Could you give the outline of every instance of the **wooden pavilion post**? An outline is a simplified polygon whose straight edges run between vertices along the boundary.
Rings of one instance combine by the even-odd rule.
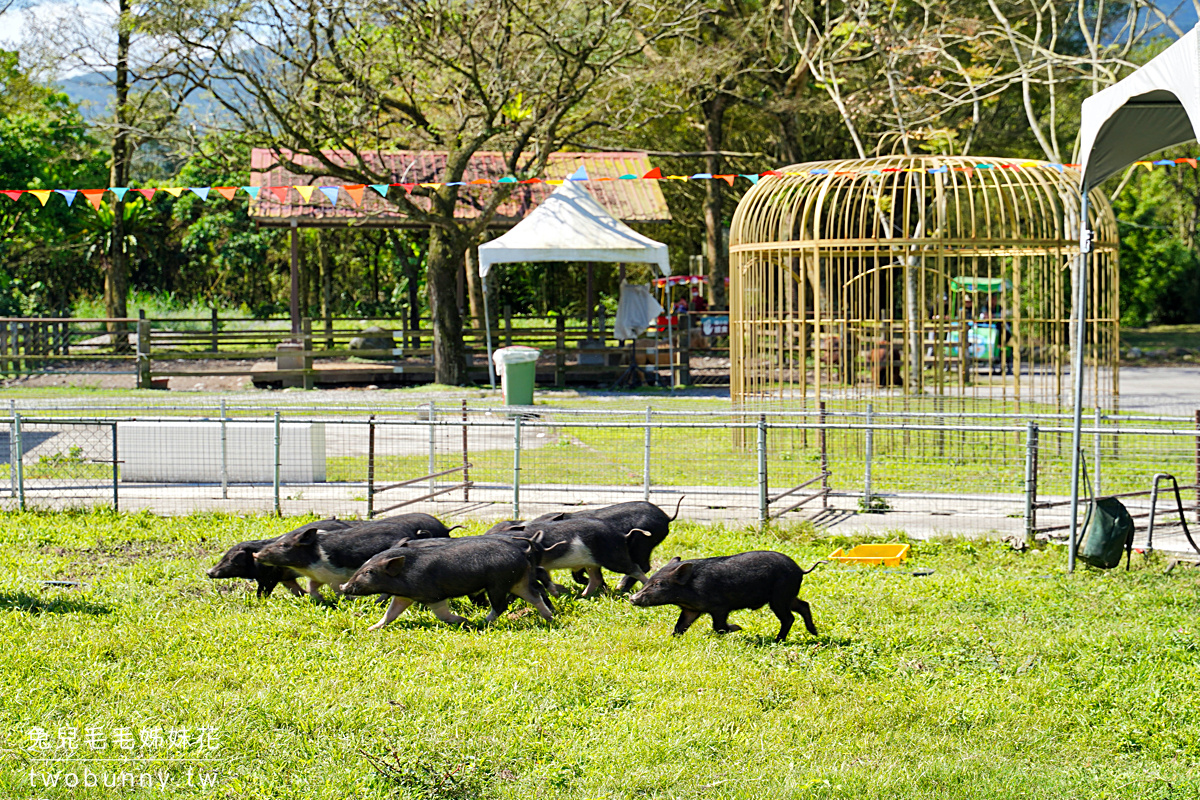
[[[300,258],[300,241],[297,221],[293,219],[291,223],[290,242],[291,247],[290,262],[290,317],[291,333],[294,339],[300,335],[300,311],[299,288]]]

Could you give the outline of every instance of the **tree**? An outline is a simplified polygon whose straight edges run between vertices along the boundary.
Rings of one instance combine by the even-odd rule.
[[[658,11],[635,21],[636,0],[616,0],[601,3],[504,0],[413,0],[318,3],[307,0],[246,4],[229,0],[199,9],[182,9],[178,28],[193,50],[194,69],[213,71],[212,92],[246,141],[273,149],[279,162],[295,172],[368,184],[398,182],[379,155],[402,148],[446,153],[438,187],[388,195],[405,215],[429,228],[427,279],[433,328],[436,381],[456,385],[466,379],[461,319],[457,305],[456,276],[472,243],[477,241],[513,187],[509,184],[465,192],[461,186],[475,154],[487,148],[501,151],[509,174],[520,180],[543,175],[549,155],[565,141],[624,111],[606,103],[624,79],[618,67],[640,52],[639,32],[647,29],[651,40],[668,34],[691,0],[673,9],[671,20]],[[472,219],[456,213],[467,202],[475,209]]]

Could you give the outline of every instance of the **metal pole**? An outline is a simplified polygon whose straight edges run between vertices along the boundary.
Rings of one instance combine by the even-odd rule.
[[[868,403],[866,413],[865,450],[864,491],[864,511],[870,511],[872,504],[872,471],[873,449],[873,404]]]
[[[280,498],[281,472],[281,439],[280,432],[281,428],[280,415],[280,411],[274,411],[274,445],[273,484],[274,510],[277,516],[282,516]]]
[[[368,454],[367,477],[367,519],[373,519],[374,513],[374,506],[375,460],[375,415],[370,415],[368,422]]]
[[[15,498],[17,495],[17,485],[16,470],[15,466],[16,458],[14,454],[17,439],[16,424],[16,405],[15,400],[9,399],[11,423],[10,424],[10,434],[9,441],[10,451],[9,455],[10,459],[10,496]],[[1197,447],[1198,459],[1200,459],[1200,440],[1198,438]],[[1198,424],[1200,424],[1200,410],[1197,413]],[[1198,460],[1198,465],[1200,465],[1200,460]]]
[[[15,454],[14,458],[18,501],[19,510],[25,511],[25,493],[23,469],[23,448],[22,439],[21,418],[19,414],[14,413],[14,439]]]
[[[436,429],[434,424],[436,415],[436,407],[434,402],[430,400],[429,407],[429,450],[428,473],[431,477],[429,479],[429,492],[436,491],[435,480],[432,476],[436,471]]]
[[[1197,434],[1195,448],[1195,475],[1196,495],[1196,518],[1200,522],[1200,433]],[[1200,432],[1200,409],[1195,411],[1195,426],[1198,432]]]
[[[114,512],[119,512],[119,468],[118,445],[118,423],[113,421],[112,428],[112,479],[113,501],[113,508]]]
[[[228,499],[228,472],[227,449],[227,420],[226,401],[223,397],[220,402],[220,443],[221,465],[221,490],[223,499]]]
[[[820,401],[818,405],[818,421],[821,426],[818,431],[818,438],[820,453],[820,468],[822,475],[821,479],[823,508],[828,508],[829,502],[828,461],[827,442],[825,424],[825,415],[826,405],[825,401]]]
[[[467,423],[468,419],[467,406],[467,402],[465,398],[462,401],[462,419],[463,423],[462,430],[463,477],[463,498],[464,502],[469,501],[469,463],[468,428]]]
[[[666,312],[667,320],[667,330],[669,362],[669,369],[670,379],[669,389],[673,394],[676,384],[676,374],[674,350],[673,331],[672,310],[668,308]]]
[[[514,445],[513,468],[513,487],[512,516],[514,520],[520,519],[520,483],[521,425],[521,418],[518,414],[514,419]]]
[[[484,309],[485,323],[485,332],[487,348],[487,357],[490,386],[493,391],[496,387],[496,379],[494,365],[492,357],[493,347],[490,326],[490,317],[488,301],[488,296],[486,276],[481,276],[481,283]]]
[[[757,427],[758,488],[759,492],[759,527],[765,527],[768,521],[767,433],[767,428],[765,415],[760,415]]]
[[[1087,284],[1088,254],[1091,248],[1091,232],[1088,226],[1089,200],[1088,194],[1089,188],[1085,180],[1081,187],[1080,250],[1078,265],[1078,277],[1073,309],[1076,335],[1072,366],[1074,386],[1072,437],[1072,451],[1069,542],[1067,571],[1074,572],[1078,544],[1077,535],[1080,488],[1079,484],[1082,456],[1081,443],[1082,412],[1084,379],[1083,374],[1086,331],[1086,312],[1085,303]]]
[[[1030,547],[1033,543],[1035,523],[1035,511],[1034,507],[1036,491],[1036,451],[1037,423],[1030,420],[1027,424],[1026,437],[1025,484],[1025,544]]]
[[[1094,480],[1093,497],[1099,497],[1101,493],[1101,474],[1102,470],[1101,457],[1102,438],[1099,432],[1102,424],[1102,411],[1100,407],[1096,407],[1094,414],[1094,425],[1097,432],[1094,435],[1094,471]]]
[[[649,501],[651,479],[650,475],[651,465],[651,431],[652,407],[647,406],[644,433],[644,452],[643,475],[643,495],[645,501]]]

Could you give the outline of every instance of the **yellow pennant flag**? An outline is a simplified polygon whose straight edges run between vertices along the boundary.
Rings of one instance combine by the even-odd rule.
[[[566,181],[558,179],[547,179],[545,183],[556,186],[561,185]]]
[[[186,189],[186,187],[165,187],[160,190],[170,193],[174,198],[179,198]]]
[[[420,183],[419,185],[423,187],[430,188],[436,188],[442,185],[441,183]]]
[[[29,190],[29,193],[35,196],[43,207],[45,206],[52,192],[49,190]]]
[[[292,187],[301,195],[304,202],[307,203],[311,201],[311,198],[316,188],[315,186],[304,186],[296,185]]]

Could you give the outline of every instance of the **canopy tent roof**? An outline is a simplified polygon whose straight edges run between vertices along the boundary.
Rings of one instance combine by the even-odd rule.
[[[1084,186],[1093,187],[1148,154],[1196,139],[1200,122],[1200,24],[1141,68],[1117,83],[1083,101],[1080,137]]]
[[[560,186],[524,219],[502,236],[479,246],[479,275],[486,277],[492,265],[499,263],[562,261],[641,263],[656,264],[663,275],[670,275],[667,246],[638,233],[608,213],[581,182],[567,181]]]

